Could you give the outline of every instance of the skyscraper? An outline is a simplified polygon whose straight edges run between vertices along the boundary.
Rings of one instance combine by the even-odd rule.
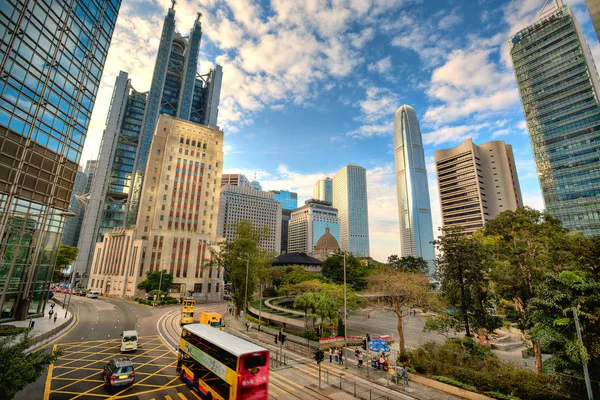
[[[314,199],[305,201],[305,205],[291,212],[291,218],[289,222],[288,252],[303,252],[312,255],[316,245],[320,238],[327,233],[331,234],[339,244],[340,238],[340,225],[338,217],[338,210],[331,206],[331,203]]]
[[[313,198],[316,199],[332,203],[332,182],[331,178],[327,177],[323,179],[316,182],[313,191]]]
[[[42,295],[48,288],[52,274],[54,256],[59,243],[90,119],[121,1],[117,0],[94,0],[70,3],[54,0],[39,2],[14,0],[0,5],[0,99],[0,256],[10,265],[0,270],[0,319],[24,319],[29,315],[38,315],[43,312],[45,301]]]
[[[297,208],[298,197],[297,193],[284,190],[277,191],[272,189],[271,193],[272,192],[274,196],[274,200],[278,202],[282,205],[281,226],[281,245],[280,252],[284,253],[288,252],[288,236],[289,222],[291,218],[291,212]]]
[[[78,257],[75,263],[75,271],[81,275],[89,271],[95,243],[102,240],[104,234],[117,227],[132,226],[136,223],[147,156],[159,114],[164,114],[216,128],[222,75],[222,68],[218,65],[207,74],[196,78],[196,68],[202,31],[199,17],[194,23],[189,37],[185,38],[175,31],[175,10],[170,7],[165,18],[150,90],[146,92],[140,92],[132,88],[128,73],[121,71],[117,78],[101,146],[97,172],[91,189],[80,236]]]
[[[67,220],[66,222],[62,239],[62,243],[72,246],[77,247],[82,223],[84,214],[84,210],[81,206],[80,202],[77,197],[89,193],[90,188],[97,162],[96,160],[88,160],[84,169],[80,167],[80,171],[78,171],[70,201],[69,211],[72,211],[75,215]]]
[[[585,0],[586,4],[593,24],[597,37],[600,41],[600,0]]]
[[[561,220],[564,226],[571,230],[583,232],[588,237],[600,235],[600,180],[597,175],[600,168],[600,107],[598,103],[600,96],[600,81],[589,48],[572,11],[566,6],[560,7],[556,0],[552,8],[542,11],[538,20],[532,25],[513,35],[509,42],[509,47],[528,130],[546,209],[552,215]]]
[[[352,163],[347,165],[335,174],[332,180],[332,191],[333,207],[337,208],[340,225],[340,246],[342,251],[347,251],[351,253],[356,257],[369,257],[370,252],[369,243],[368,208],[367,193],[366,170],[362,167]]]
[[[427,174],[421,133],[416,114],[413,108],[407,105],[402,105],[396,112],[394,122],[394,140],[396,175],[396,184],[399,216],[401,257],[409,256],[420,257],[427,261],[429,265],[429,272],[433,273],[435,258],[433,240],[433,230]]]
[[[250,182],[245,175],[241,174],[223,174],[222,177],[221,182],[221,186],[230,185],[234,186],[251,187]]]
[[[496,141],[475,145],[471,139],[467,139],[460,145],[451,149],[439,150],[434,153],[438,178],[443,227],[461,226],[466,234],[471,234],[482,227],[487,221],[495,218],[499,213],[509,210],[513,211],[523,206],[521,194],[512,148],[503,141]]]
[[[235,223],[240,222],[245,220],[250,222],[254,228],[261,229],[266,226],[269,230],[269,237],[261,242],[261,248],[266,251],[279,255],[281,243],[281,204],[274,200],[272,193],[246,187],[226,185],[221,187],[218,223],[218,237],[223,237],[229,241],[235,238]]]
[[[129,298],[142,295],[137,288],[138,283],[144,279],[148,271],[166,270],[174,277],[170,291],[182,297],[189,291],[193,291],[195,297],[208,301],[221,301],[223,279],[222,268],[214,264],[210,248],[215,245],[217,234],[217,212],[219,205],[218,190],[220,183],[223,160],[223,132],[209,127],[162,114],[159,118],[148,157],[152,162],[147,164],[145,172],[146,178],[142,191],[140,213],[137,226],[131,229],[116,228],[106,233],[104,241],[96,244],[87,287],[103,294]]]

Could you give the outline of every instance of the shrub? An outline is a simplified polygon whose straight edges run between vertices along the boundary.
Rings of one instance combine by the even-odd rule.
[[[463,389],[468,391],[477,392],[477,388],[474,386],[466,384],[463,383],[454,379],[443,376],[434,376],[435,379],[441,382],[449,384]]]
[[[567,388],[565,381],[554,375],[536,375],[534,371],[522,369],[511,363],[502,362],[486,348],[477,344],[471,339],[451,339],[441,345],[431,342],[425,343],[422,347],[406,353],[408,359],[407,364],[419,373],[424,373],[436,376],[443,376],[475,387],[481,391],[495,392],[510,396],[516,395],[525,400],[558,399],[568,398],[574,392]]]
[[[0,325],[0,336],[15,336],[21,333],[29,332],[31,328],[25,327],[17,327],[13,325]]]
[[[502,393],[498,392],[491,391],[489,392],[485,392],[485,395],[492,397],[499,400],[521,400],[521,399],[515,396],[510,395],[506,395]]]
[[[301,335],[306,339],[308,339],[314,341],[319,341],[319,337],[317,333],[315,331],[311,330],[307,330]]]

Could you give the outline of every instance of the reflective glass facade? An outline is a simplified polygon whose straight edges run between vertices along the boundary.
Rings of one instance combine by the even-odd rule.
[[[598,102],[600,86],[595,65],[580,28],[570,9],[565,6],[556,10],[533,25],[515,34],[509,41],[510,51],[545,204],[547,212],[562,221],[564,226],[572,230],[581,231],[587,236],[599,236],[600,231],[600,109]]]
[[[429,263],[430,273],[434,273],[434,264],[433,227],[430,206],[429,190],[425,160],[419,123],[414,109],[407,105],[403,105],[396,112],[394,122],[394,142],[396,173],[396,183],[400,231],[400,257],[408,256],[421,257]]]
[[[284,190],[279,191],[271,191],[274,195],[274,200],[282,204],[282,209],[291,211],[297,209],[298,199],[297,193]]]
[[[0,0],[0,142],[0,255],[9,267],[0,270],[0,287],[2,291],[0,302],[0,319],[23,318],[41,313],[44,305],[42,294],[48,287],[57,246],[62,233],[65,217],[58,214],[68,209],[83,146],[101,76],[120,5],[120,0],[59,1],[49,0],[42,1]]]

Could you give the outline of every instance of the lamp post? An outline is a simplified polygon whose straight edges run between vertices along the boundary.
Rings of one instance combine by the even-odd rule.
[[[346,356],[347,352],[346,353],[347,347],[347,307],[346,286],[346,252],[344,252],[344,257],[343,261],[344,261],[343,265],[344,269],[344,356]],[[346,362],[344,363],[345,369],[348,369],[348,364],[347,359],[346,357]]]
[[[248,293],[248,284],[249,266],[249,259],[246,259],[246,272],[245,291],[244,303],[245,305],[244,310],[246,310],[248,306],[247,291]]]
[[[26,261],[24,275],[24,289],[17,298],[17,318],[22,317],[26,319],[26,314],[28,313],[29,303],[31,301],[30,294],[32,276],[32,272],[35,268],[38,259],[41,246],[43,242],[39,236],[42,236],[44,227],[49,216],[70,217],[77,215],[73,211],[54,212],[53,211],[41,213],[27,213],[23,214],[23,222],[19,239],[19,248],[23,237],[24,231],[28,221],[29,217],[42,217],[41,229],[37,230],[33,235],[31,256]],[[0,311],[4,306],[7,291],[14,272],[18,254],[16,251],[10,265],[0,299]],[[2,248],[2,254],[4,254],[7,243]],[[9,233],[12,227],[8,227]]]

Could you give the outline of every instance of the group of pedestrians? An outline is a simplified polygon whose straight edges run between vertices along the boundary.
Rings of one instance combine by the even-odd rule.
[[[330,362],[334,362],[340,365],[343,365],[344,361],[343,349],[341,348],[330,348],[329,351],[329,360]]]
[[[54,319],[54,323],[56,323],[58,317],[57,312],[56,314],[54,310],[55,304],[53,301],[50,305],[51,309],[49,311],[49,319]]]

